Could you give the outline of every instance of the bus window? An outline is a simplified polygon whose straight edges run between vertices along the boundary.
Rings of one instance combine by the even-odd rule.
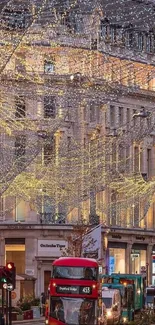
[[[61,266],[54,266],[53,269],[53,273],[52,277],[54,278],[71,279],[90,280],[97,280],[98,278],[98,270],[97,268],[83,267],[79,267]]]

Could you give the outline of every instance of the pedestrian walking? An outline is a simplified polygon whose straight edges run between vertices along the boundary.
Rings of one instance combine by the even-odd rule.
[[[42,294],[41,292],[40,303],[40,310],[41,316],[45,316],[45,309],[46,297],[44,291]]]

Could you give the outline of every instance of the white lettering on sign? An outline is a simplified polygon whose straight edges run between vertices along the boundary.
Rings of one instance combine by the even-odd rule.
[[[61,286],[58,285],[56,289],[57,293],[71,294],[75,294],[90,295],[92,291],[91,287],[74,286],[63,286],[59,285]]]
[[[86,294],[89,294],[90,292],[90,287],[85,287],[81,290]]]
[[[62,255],[62,251],[60,251],[64,249],[68,246],[66,241],[65,240],[61,240],[57,239],[59,240],[38,240],[38,256],[45,256],[60,257]]]
[[[34,269],[25,269],[25,274],[32,276],[34,275]]]
[[[75,287],[63,287],[59,286],[59,290],[62,291],[70,291],[77,292],[77,288]]]

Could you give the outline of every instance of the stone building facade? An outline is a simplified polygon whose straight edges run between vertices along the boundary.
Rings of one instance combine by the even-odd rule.
[[[17,266],[18,275],[26,274],[37,280],[35,290],[37,295],[47,290],[52,261],[60,255],[59,245],[66,246],[66,235],[71,228],[71,224],[82,215],[92,226],[95,219],[102,224],[103,243],[106,236],[109,244],[102,248],[103,265],[111,272],[141,272],[142,266],[148,272],[148,283],[155,283],[155,271],[153,262],[154,246],[155,210],[152,189],[149,196],[145,195],[142,199],[135,195],[130,197],[130,203],[119,197],[104,184],[106,162],[108,177],[112,177],[110,173],[114,167],[120,175],[137,175],[147,183],[153,179],[155,173],[154,160],[155,156],[154,137],[155,104],[154,31],[131,24],[130,29],[117,23],[115,17],[111,20],[107,3],[96,6],[95,2],[91,5],[86,7],[79,1],[75,7],[69,5],[68,9],[55,5],[56,11],[51,10],[50,23],[45,22],[44,14],[30,26],[24,38],[23,34],[28,25],[10,25],[9,21],[1,31],[3,38],[0,48],[7,55],[2,56],[1,87],[0,85],[2,110],[1,119],[1,149],[3,154],[1,160],[1,176],[5,175],[1,182],[1,244],[0,248],[1,266],[9,259],[13,259]],[[21,183],[15,178],[24,171],[37,174],[49,171],[47,165],[54,167],[60,159],[62,165],[62,158],[69,148],[74,149],[75,141],[85,153],[90,154],[89,169],[87,160],[87,173],[83,168],[87,154],[83,155],[80,177],[76,177],[77,165],[72,161],[70,176],[71,182],[66,189],[65,178],[60,181],[54,174],[52,181],[63,194],[65,188],[65,195],[60,199],[54,185],[46,189],[46,196],[42,187],[38,188],[38,202],[35,196],[36,210],[33,205],[31,193],[27,187],[28,182],[26,176]],[[108,146],[102,155],[103,140],[106,137]],[[13,48],[20,36],[22,40],[17,49]],[[33,5],[30,12],[39,10]],[[26,19],[31,19],[26,10]],[[62,166],[61,176],[66,171]],[[5,23],[8,16],[4,14]],[[95,147],[96,153],[91,155]],[[44,133],[48,139],[44,140]],[[20,190],[16,191],[20,183]]]

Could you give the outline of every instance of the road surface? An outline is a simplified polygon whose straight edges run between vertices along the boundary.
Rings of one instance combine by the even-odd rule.
[[[21,323],[19,323],[18,324],[19,325],[43,325],[46,323],[43,321],[38,320],[38,322],[35,322],[27,321],[27,323],[21,321]],[[15,324],[18,325],[16,324],[18,323],[15,322],[11,323],[15,325]]]

